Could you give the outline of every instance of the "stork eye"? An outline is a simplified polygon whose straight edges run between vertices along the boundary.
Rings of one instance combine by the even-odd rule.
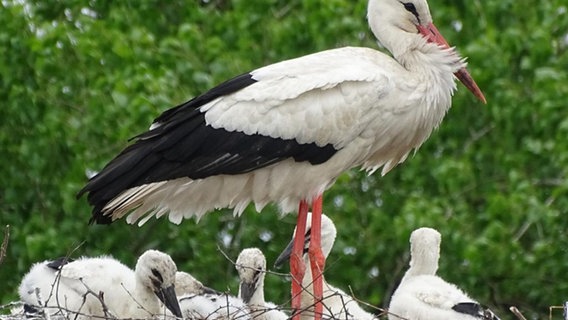
[[[260,276],[262,272],[260,271],[255,271],[253,277],[253,282],[256,283],[257,283]]]
[[[151,269],[152,274],[161,282],[163,282],[164,281],[162,276],[160,272],[159,271],[155,269]]]
[[[415,16],[418,18],[418,16],[419,16],[415,6],[413,3],[408,2],[406,3],[401,3],[403,4],[405,9],[410,12]]]

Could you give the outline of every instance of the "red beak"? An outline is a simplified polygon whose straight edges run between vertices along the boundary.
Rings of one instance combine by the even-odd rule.
[[[429,23],[427,26],[419,25],[417,27],[418,31],[426,38],[428,42],[433,42],[438,44],[443,47],[448,48],[450,47],[448,43],[440,33],[433,23]],[[469,73],[466,68],[462,68],[455,73],[455,75],[473,94],[485,104],[486,104],[486,100],[483,94]]]

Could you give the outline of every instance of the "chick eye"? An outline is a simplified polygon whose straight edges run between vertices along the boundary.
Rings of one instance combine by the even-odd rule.
[[[158,270],[154,269],[151,269],[152,274],[160,281],[163,282],[163,278],[161,274]]]
[[[405,3],[402,3],[407,11],[411,12],[412,14],[418,18],[418,13],[414,4],[409,2]]]
[[[253,276],[253,280],[256,284],[257,283],[260,276],[262,272],[260,271],[255,271]]]

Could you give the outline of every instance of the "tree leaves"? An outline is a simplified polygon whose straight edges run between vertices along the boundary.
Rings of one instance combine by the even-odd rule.
[[[64,255],[84,241],[77,254],[112,254],[132,266],[138,254],[147,248],[157,248],[172,254],[180,269],[188,271],[212,288],[236,291],[236,273],[219,249],[234,259],[243,247],[258,246],[265,252],[269,266],[292,234],[295,216],[279,218],[272,206],[259,215],[249,208],[239,220],[224,212],[210,214],[197,224],[190,220],[177,227],[160,218],[140,228],[119,221],[110,226],[87,226],[90,209],[84,200],[75,201],[75,193],[86,183],[85,170],[98,170],[127,144],[128,139],[145,130],[156,115],[229,78],[259,66],[316,51],[346,45],[376,47],[365,21],[365,1],[334,0],[330,1],[150,1],[91,2],[69,1],[3,1],[0,13],[0,96],[4,102],[0,112],[0,144],[3,156],[0,167],[0,223],[12,225],[10,243],[0,271],[0,303],[16,299],[16,286],[32,262]],[[326,195],[324,209],[338,225],[338,239],[327,266],[327,281],[347,291],[349,285],[358,298],[380,306],[385,304],[406,266],[409,232],[426,225],[439,229],[443,236],[440,274],[499,311],[500,318],[511,318],[506,308],[513,304],[530,317],[543,317],[548,306],[558,304],[568,289],[562,280],[566,273],[568,186],[568,117],[567,46],[568,13],[562,0],[537,4],[527,1],[430,1],[433,18],[452,45],[469,58],[469,69],[488,98],[488,106],[482,106],[460,85],[449,114],[441,126],[415,155],[384,177],[353,171],[342,176]],[[267,276],[266,297],[282,304],[289,299],[289,283],[283,277]]]

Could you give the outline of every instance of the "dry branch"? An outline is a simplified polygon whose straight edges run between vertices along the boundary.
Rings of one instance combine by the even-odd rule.
[[[0,247],[0,263],[1,265],[6,255],[9,240],[10,232],[10,225],[6,225],[5,227],[4,236],[2,243],[2,244]]]
[[[554,309],[559,309],[563,310],[563,319],[566,320],[568,319],[568,301],[563,303],[565,304],[562,306],[549,306],[549,320],[552,320],[552,314]]]
[[[516,307],[512,306],[508,309],[520,320],[526,320],[526,319],[522,314]]]

